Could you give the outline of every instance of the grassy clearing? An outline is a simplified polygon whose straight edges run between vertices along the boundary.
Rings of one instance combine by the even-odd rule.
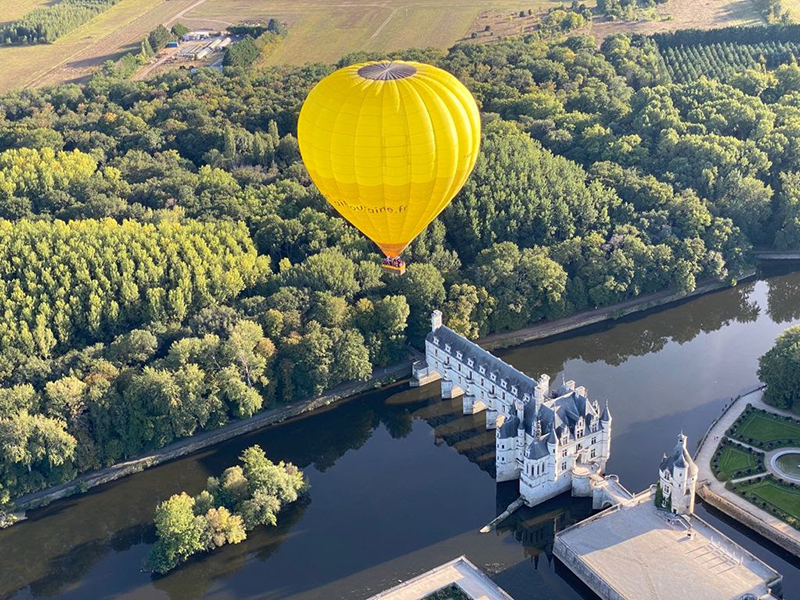
[[[734,486],[735,491],[749,501],[781,518],[796,528],[800,528],[800,489],[782,482],[770,476],[758,481]]]
[[[33,10],[51,4],[50,0],[3,0],[0,4],[0,25],[16,20]]]
[[[782,5],[788,10],[791,15],[795,20],[800,21],[800,0],[782,0]]]
[[[724,481],[753,474],[764,470],[763,454],[759,453],[757,454],[749,452],[745,449],[723,440],[712,459],[712,468],[718,480]]]
[[[191,0],[123,0],[116,5],[51,44],[21,47],[0,47],[0,62],[3,66],[0,76],[0,93],[30,85],[46,85],[79,79],[85,76],[107,59],[116,59],[157,25],[192,4]]]
[[[457,3],[410,0],[351,0],[343,4],[340,0],[278,0],[268,3],[255,3],[248,0],[212,0],[186,14],[186,23],[196,24],[253,19],[277,18],[288,23],[289,33],[285,41],[269,57],[268,64],[302,64],[308,62],[334,62],[346,54],[358,51],[390,51],[413,47],[432,47],[447,48],[468,34],[481,13],[489,9],[508,10],[546,9],[562,4],[556,0],[461,0]]]
[[[631,32],[649,34],[690,28],[705,29],[719,28],[738,25],[743,26],[762,25],[766,23],[756,9],[752,0],[669,0],[668,4],[658,5],[659,16],[656,20],[631,22],[621,21],[610,22],[596,21],[592,27],[592,33],[596,38],[601,39],[613,34]],[[800,6],[800,0],[789,0],[795,2]]]
[[[800,421],[788,418],[765,411],[748,407],[729,430],[728,435],[743,442],[768,450],[780,447],[800,446]]]

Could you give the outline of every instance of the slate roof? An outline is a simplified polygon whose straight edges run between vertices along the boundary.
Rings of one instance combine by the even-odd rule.
[[[519,420],[515,415],[506,419],[505,420],[499,430],[499,437],[504,439],[509,438],[516,437],[518,432]]]
[[[582,416],[587,428],[595,419],[610,420],[610,415],[607,404],[601,418],[597,413],[599,409],[595,403],[590,402],[586,396],[570,388],[562,375],[561,386],[551,394],[546,394],[545,399],[537,414],[536,403],[533,399],[538,382],[455,332],[443,325],[428,333],[426,340],[435,346],[434,337],[439,339],[437,347],[447,354],[445,347],[449,345],[450,349],[449,355],[467,365],[469,358],[473,360],[474,370],[479,372],[481,365],[485,370],[485,376],[489,378],[494,373],[496,377],[495,384],[502,390],[511,393],[512,386],[517,388],[516,398],[522,398],[527,393],[531,399],[525,403],[523,415],[523,425],[527,434],[534,436],[534,424],[537,417],[541,420],[541,431],[549,433],[551,429],[555,429],[555,436],[560,439],[566,430],[574,437],[576,423]],[[519,423],[517,417],[508,418],[501,427],[499,437],[508,438],[516,436]],[[533,451],[530,446],[525,452],[540,452],[541,449]],[[507,386],[503,389],[501,380],[506,380]],[[458,351],[462,354],[462,359],[457,359]]]
[[[554,427],[559,438],[563,435],[565,426],[569,431],[571,435],[575,436],[575,427],[582,416],[587,428],[597,416],[595,407],[585,396],[571,389],[567,394],[550,401],[546,401],[540,409],[540,417],[542,421],[542,429],[546,431]]]
[[[494,371],[498,387],[502,379],[507,380],[507,388],[500,388],[510,393],[512,385],[517,388],[517,397],[521,398],[526,393],[532,397],[537,384],[535,380],[499,359],[476,344],[466,339],[447,327],[443,325],[427,335],[426,340],[434,344],[433,337],[439,337],[439,347],[444,352],[445,344],[449,344],[451,349],[450,353],[454,358],[457,352],[462,352],[462,362],[466,363],[469,358],[474,361],[474,370],[478,370],[480,366],[484,366],[488,378]]]
[[[696,465],[692,459],[686,447],[686,436],[681,433],[679,436],[678,441],[672,452],[668,455],[664,455],[659,467],[660,471],[668,471],[673,474],[675,468],[688,468],[690,474],[697,474],[698,470]]]
[[[549,454],[547,443],[545,440],[536,440],[531,443],[528,447],[525,454],[525,458],[539,459],[548,456]]]

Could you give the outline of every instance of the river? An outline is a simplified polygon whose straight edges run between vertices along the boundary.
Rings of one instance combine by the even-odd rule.
[[[481,535],[477,531],[516,497],[516,483],[496,484],[492,477],[494,433],[483,430],[483,415],[461,416],[460,401],[440,401],[438,383],[414,390],[402,383],[277,426],[271,427],[34,511],[29,520],[0,533],[0,598],[117,598],[136,599],[253,598],[307,600],[361,599],[464,553],[518,600],[593,598],[589,592],[554,560],[551,551],[555,531],[591,514],[591,501],[564,496],[516,514],[497,532]],[[681,429],[694,446],[731,397],[756,385],[757,360],[785,327],[800,322],[800,272],[781,267],[761,273],[757,280],[640,316],[596,326],[501,352],[502,358],[535,377],[544,372],[555,380],[563,373],[588,389],[591,398],[609,401],[613,418],[612,455],[607,467],[629,489],[637,492],[655,481],[661,454],[672,448]],[[152,577],[143,567],[153,541],[152,514],[156,504],[177,491],[199,492],[208,478],[234,463],[241,450],[258,442],[273,460],[289,460],[303,468],[311,483],[309,498],[281,513],[278,527],[253,530],[246,541],[194,560],[164,577]],[[698,513],[785,575],[786,599],[800,588],[800,562],[720,514],[699,506]]]

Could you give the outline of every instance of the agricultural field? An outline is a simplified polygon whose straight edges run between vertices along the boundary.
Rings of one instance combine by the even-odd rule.
[[[358,51],[389,51],[412,47],[435,47],[446,48],[468,35],[484,13],[488,11],[506,11],[510,14],[525,10],[543,11],[563,4],[556,0],[460,0],[456,3],[438,0],[352,0],[345,2],[338,0],[278,0],[267,3],[254,3],[248,0],[210,0],[189,13],[181,20],[189,26],[212,26],[234,20],[277,18],[289,25],[289,34],[283,44],[273,52],[267,60],[268,64],[301,64],[307,62],[334,62],[346,54]]]
[[[23,16],[34,9],[43,7],[49,5],[51,0],[3,0],[0,10],[0,26],[13,21]]]
[[[782,5],[788,10],[792,17],[796,21],[800,21],[800,0],[782,0]]]
[[[533,30],[540,16],[551,8],[561,6],[561,0],[459,0],[452,2],[441,0],[276,0],[271,2],[248,0],[123,0],[115,6],[51,44],[28,47],[0,47],[0,60],[4,66],[0,79],[0,93],[17,88],[83,80],[106,60],[118,58],[133,47],[159,23],[170,25],[179,20],[190,28],[220,28],[247,20],[276,18],[289,24],[289,36],[262,62],[268,64],[317,62],[334,62],[346,54],[358,51],[389,51],[412,47],[432,46],[446,48],[476,32],[482,42]],[[669,4],[659,6],[660,20],[629,22],[594,22],[590,32],[600,39],[612,33],[633,31],[647,33],[693,27],[707,28],[762,23],[750,0],[670,0]],[[0,9],[0,22],[10,21],[39,6],[46,5],[49,0],[4,0]],[[800,10],[800,0],[789,0],[788,7],[796,4]],[[534,14],[519,17],[519,12],[529,10]],[[595,0],[587,0],[586,5],[594,8]],[[483,34],[487,24],[493,33]]]
[[[592,34],[599,40],[613,34],[630,32],[645,34],[651,34],[688,28],[711,29],[732,26],[745,26],[764,25],[764,21],[757,11],[752,0],[670,0],[667,4],[657,6],[661,17],[657,20],[629,22],[625,21],[605,21],[595,20],[592,26]],[[800,8],[800,0],[791,0],[797,3]]]
[[[661,51],[665,65],[672,80],[677,83],[687,83],[702,77],[714,78],[724,81],[747,69],[756,69],[762,67],[762,60],[767,69],[775,69],[778,65],[791,62],[800,56],[800,44],[793,42],[778,42],[772,41],[751,44],[723,43],[689,45],[691,46],[668,47]]]
[[[26,86],[39,86],[79,80],[85,77],[106,60],[118,58],[140,42],[143,37],[160,23],[171,22],[184,10],[196,5],[204,0],[123,0],[116,5],[51,44],[27,46],[0,47],[0,64],[4,65],[0,79],[0,93]],[[44,3],[33,0],[16,0],[12,5],[28,5],[32,8]],[[0,13],[0,21],[7,21],[4,1]]]

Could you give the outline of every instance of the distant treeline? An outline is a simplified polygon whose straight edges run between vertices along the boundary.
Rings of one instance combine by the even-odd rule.
[[[791,22],[791,17],[788,11],[784,6],[782,0],[754,0],[754,3],[761,14],[767,21],[769,23],[773,23],[780,22],[787,23]]]
[[[798,42],[800,38],[800,24],[778,24],[767,27],[750,27],[736,26],[710,30],[688,29],[655,34],[650,36],[657,44],[660,49],[683,46],[702,44],[726,43],[731,44],[754,44],[770,42]]]
[[[274,45],[287,34],[285,25],[273,18],[266,24],[242,24],[229,27],[229,32],[246,36],[241,41],[228,47],[223,62],[223,66],[240,67],[246,67],[252,64],[262,53],[267,46]]]
[[[613,19],[623,19],[632,20],[638,17],[639,9],[644,9],[653,8],[658,4],[665,4],[669,0],[597,0],[597,7],[600,12],[607,15]]]
[[[117,3],[120,0],[62,0],[56,4],[33,10],[21,18],[6,25],[0,29],[0,44],[9,45],[19,45],[49,43],[80,26]]]

